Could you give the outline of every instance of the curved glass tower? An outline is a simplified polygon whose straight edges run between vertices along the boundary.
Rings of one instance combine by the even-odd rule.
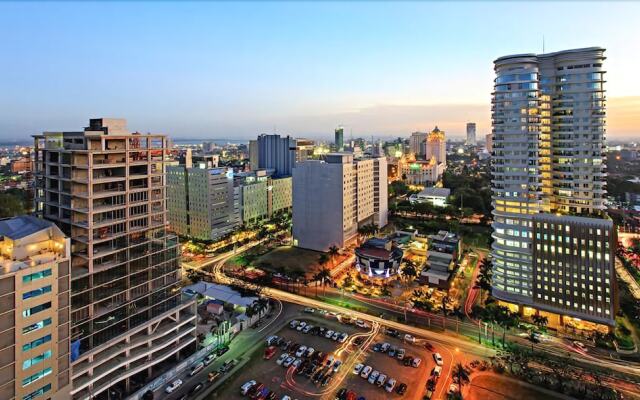
[[[533,283],[532,259],[533,237],[532,216],[539,213],[592,216],[604,209],[605,187],[605,103],[603,59],[604,48],[587,48],[540,55],[524,54],[501,57],[494,61],[495,76],[492,100],[492,132],[493,148],[492,181],[494,215],[492,254],[494,262],[493,293],[498,299],[517,304],[533,305]]]

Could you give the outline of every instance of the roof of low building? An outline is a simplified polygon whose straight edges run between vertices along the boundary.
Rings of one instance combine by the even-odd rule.
[[[27,215],[22,215],[13,218],[0,220],[0,236],[4,236],[13,240],[20,239],[33,234],[41,230],[51,227],[54,223]]]

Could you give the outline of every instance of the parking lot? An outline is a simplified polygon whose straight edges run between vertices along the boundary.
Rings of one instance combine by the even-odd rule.
[[[363,397],[367,399],[422,399],[425,392],[425,385],[435,365],[432,352],[425,347],[426,341],[417,337],[415,343],[405,340],[403,332],[396,336],[384,333],[384,329],[378,326],[359,327],[353,324],[340,323],[332,314],[310,313],[300,313],[294,320],[316,327],[305,333],[287,326],[274,334],[282,339],[274,342],[273,354],[269,360],[264,359],[268,343],[252,356],[250,362],[210,399],[231,399],[264,398],[260,395],[279,400],[288,395],[292,399],[335,399],[340,393],[344,399]],[[343,342],[326,338],[327,332],[319,336],[319,328],[347,334],[348,338]],[[244,396],[241,392],[241,386],[252,379],[256,384]],[[438,386],[445,385],[447,371],[443,370]],[[366,379],[360,375],[367,365],[371,367]],[[371,375],[377,376],[373,383],[368,382]],[[363,364],[357,375],[355,369],[358,364]],[[412,363],[411,358],[420,358],[419,362]],[[385,343],[386,353],[379,348]],[[313,348],[313,354],[309,355],[309,347]],[[383,380],[379,375],[386,375]],[[402,385],[405,389],[398,391]],[[340,366],[336,367],[339,360]]]

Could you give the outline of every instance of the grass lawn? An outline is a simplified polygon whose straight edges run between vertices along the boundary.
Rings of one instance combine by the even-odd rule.
[[[514,379],[492,374],[493,375],[484,375],[475,377],[472,382],[465,400],[517,400],[534,399],[557,400],[565,399],[568,397],[562,395],[554,396],[550,393],[542,390],[537,390],[535,386]]]
[[[282,246],[274,249],[258,257],[252,264],[256,266],[261,266],[265,264],[269,264],[273,267],[268,269],[274,272],[279,272],[282,267],[285,273],[299,269],[307,272],[307,277],[309,278],[322,268],[318,263],[319,258],[322,253],[310,250],[302,249],[291,246]],[[330,262],[327,266],[330,267]]]

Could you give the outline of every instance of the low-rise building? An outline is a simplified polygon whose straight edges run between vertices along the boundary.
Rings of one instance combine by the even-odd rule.
[[[355,264],[357,271],[368,276],[370,278],[380,278],[385,279],[397,275],[403,256],[403,252],[390,238],[373,238],[368,240],[355,250],[356,259]]]
[[[451,193],[450,189],[446,188],[428,187],[423,190],[417,194],[412,194],[409,199],[412,204],[417,203],[429,203],[435,206],[440,207],[445,207],[447,204],[447,200]]]
[[[21,216],[0,221],[0,319],[0,399],[67,399],[71,397],[70,372],[70,241],[55,224],[30,216]]]
[[[455,270],[461,254],[460,249],[461,244],[459,238],[455,234],[445,231],[441,231],[434,235],[429,235],[429,248],[427,252],[427,258],[425,266],[420,273],[419,280],[423,284],[444,289],[448,288],[452,272]]]

